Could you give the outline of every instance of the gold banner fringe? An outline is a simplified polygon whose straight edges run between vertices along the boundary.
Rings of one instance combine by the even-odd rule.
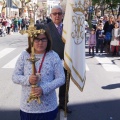
[[[81,82],[85,82],[82,84],[84,84],[82,88],[76,81],[71,74],[71,70],[70,69],[66,63],[67,62],[64,62],[64,66],[66,70],[70,73],[70,76],[75,85],[76,85],[81,92],[82,92],[85,85],[86,76],[86,72],[85,70],[84,77],[84,78],[79,80],[83,81]]]

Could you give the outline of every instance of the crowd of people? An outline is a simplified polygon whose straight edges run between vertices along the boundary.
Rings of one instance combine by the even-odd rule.
[[[117,18],[116,18],[112,15],[104,15],[103,17],[97,18],[97,16],[94,16],[91,22],[92,28],[93,29],[88,30],[89,25],[87,24],[89,23],[85,23],[85,24],[87,31],[85,32],[86,36],[87,41],[88,40],[89,50],[89,54],[94,56],[95,52],[94,52],[96,48],[96,55],[99,55],[99,51],[100,51],[100,55],[104,54],[103,53],[103,51],[107,53],[108,54],[112,54],[112,56],[117,55],[117,56],[119,55],[120,47],[120,16],[119,14]],[[88,31],[90,34],[89,38],[88,39],[87,33]]]
[[[11,18],[7,16],[6,18],[4,17],[5,18],[0,18],[0,26],[1,34],[3,33],[7,33],[5,34],[10,35],[12,31],[13,32],[18,32],[20,30],[24,30],[28,28],[29,24],[29,18],[25,17],[18,17],[16,14],[14,18]]]
[[[13,32],[19,32],[19,30],[27,30],[30,23],[30,18],[26,16],[27,17],[18,17],[18,16],[16,13],[15,16],[11,18],[7,16],[8,17],[0,18],[0,34],[1,36],[10,35],[12,31]],[[46,17],[43,21],[42,19],[36,20],[36,24],[35,22],[36,25],[41,23],[44,24],[45,24],[52,21],[51,20],[49,17]]]

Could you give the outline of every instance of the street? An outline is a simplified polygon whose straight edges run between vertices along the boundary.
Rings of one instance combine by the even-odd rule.
[[[119,114],[120,108],[120,57],[114,57],[104,54],[102,56],[98,55],[93,57],[88,55],[88,49],[86,45],[86,81],[85,86],[83,92],[80,91],[75,85],[72,81],[70,81],[69,98],[69,102],[68,107],[72,110],[72,114],[68,114],[68,120],[120,120],[120,112]],[[15,63],[18,57],[23,50],[27,48],[28,41],[27,40],[27,35],[21,35],[18,33],[12,33],[14,34],[3,37],[0,37],[0,120],[20,120],[19,115],[19,107],[21,92],[20,94],[21,88],[22,87],[13,83],[11,78]],[[59,120],[59,113],[57,119],[58,120]],[[58,90],[57,88],[57,92],[58,94]]]

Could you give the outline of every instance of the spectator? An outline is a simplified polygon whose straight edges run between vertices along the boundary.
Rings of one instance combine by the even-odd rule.
[[[97,25],[100,26],[98,25],[102,25],[102,30],[104,26],[103,23],[102,19],[101,19],[99,20]]]
[[[105,39],[106,52],[109,53],[110,53],[110,45],[112,34],[112,30],[114,27],[114,22],[115,24],[114,20],[114,16],[110,15],[109,17],[109,21],[106,22],[103,29],[104,29]]]
[[[97,37],[96,42],[96,53],[98,56],[98,51],[100,47],[100,55],[102,55],[104,46],[104,39],[105,35],[104,37],[104,32],[102,24],[100,24],[99,23],[98,28],[96,32],[96,39]]]
[[[96,35],[94,27],[91,31],[91,32],[90,36],[88,40],[89,50],[89,55],[91,55],[91,48],[92,50],[92,55],[94,55],[94,48],[96,44]]]
[[[25,25],[27,31],[30,23],[29,18],[25,17]]]
[[[21,17],[18,17],[18,29],[21,30],[21,27],[22,21]]]
[[[103,26],[109,19],[109,18],[107,14],[105,16],[104,14],[103,21]]]
[[[93,18],[91,22],[92,26],[92,29],[93,27],[96,31],[96,27],[98,22],[97,16],[93,16]]]
[[[25,19],[26,18],[22,17],[21,25],[21,29],[24,30],[26,29],[26,26]]]
[[[18,19],[16,15],[15,16],[13,20],[14,32],[18,32]]]
[[[7,28],[7,22],[6,18],[3,18],[2,21],[2,25],[6,32]]]
[[[112,30],[112,34],[111,47],[113,57],[114,55],[118,55],[118,48],[120,44],[120,29],[118,25],[118,22],[115,22],[114,29]]]
[[[51,19],[48,17],[46,17],[46,21],[47,23],[51,22]]]
[[[6,20],[7,22],[7,27],[6,25],[7,29],[7,34],[10,35],[10,31],[12,22],[10,18],[8,16]]]

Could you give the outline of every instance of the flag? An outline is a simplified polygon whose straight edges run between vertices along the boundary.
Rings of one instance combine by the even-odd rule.
[[[69,71],[70,75],[70,78],[81,91],[83,91],[84,86],[86,78],[85,61],[85,28],[84,23],[85,19],[84,12],[84,0],[67,0],[67,2],[65,14],[63,24],[63,31],[62,38],[65,43],[64,58],[64,64],[65,68]]]

